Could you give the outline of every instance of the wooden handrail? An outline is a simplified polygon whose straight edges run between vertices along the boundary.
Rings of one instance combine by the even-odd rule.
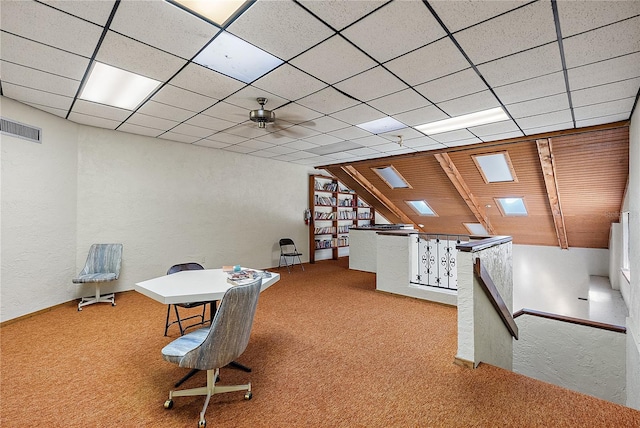
[[[516,318],[522,315],[529,315],[575,324],[607,330],[620,333],[626,333],[626,327],[617,325],[570,317],[562,315],[554,314],[525,308],[514,313],[513,317]]]
[[[517,340],[518,338],[518,328],[508,308],[499,293],[490,275],[481,263],[480,259],[477,258],[474,265],[474,272],[484,292],[503,322],[505,326],[512,336]]]

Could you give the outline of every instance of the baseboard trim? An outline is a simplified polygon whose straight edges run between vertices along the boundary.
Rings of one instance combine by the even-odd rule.
[[[470,369],[474,369],[475,367],[473,362],[461,358],[455,357],[454,360],[454,364],[455,364],[462,367]]]

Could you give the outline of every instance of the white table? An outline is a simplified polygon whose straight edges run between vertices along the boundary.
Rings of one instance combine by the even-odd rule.
[[[192,270],[182,271],[136,283],[134,289],[144,295],[165,304],[212,301],[221,300],[225,293],[232,285],[227,282],[227,273],[220,269],[208,269],[204,270]],[[280,280],[280,274],[271,271],[271,278],[263,277],[261,292]]]

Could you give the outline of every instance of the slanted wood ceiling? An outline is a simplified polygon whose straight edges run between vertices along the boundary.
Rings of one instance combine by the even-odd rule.
[[[592,248],[608,248],[610,224],[618,220],[628,179],[628,157],[629,147],[628,122],[622,122],[605,126],[482,144],[445,150],[426,152],[322,167],[348,186],[355,189],[363,198],[392,223],[404,223],[408,220],[425,232],[436,233],[469,234],[463,223],[478,223],[483,217],[495,235],[511,235],[515,244]],[[496,153],[507,151],[516,174],[517,182],[499,183],[486,183],[473,160],[472,155]],[[497,207],[494,197],[524,197],[528,216],[504,216]],[[392,166],[411,184],[411,189],[392,189],[374,172],[373,167]],[[548,178],[557,191],[558,209],[552,210],[553,195],[548,192],[537,141],[550,142],[551,160],[547,165],[547,172],[553,170],[554,175]],[[468,194],[460,193],[437,159],[448,156]],[[419,216],[407,205],[406,200],[426,200],[438,217]],[[469,198],[475,202],[479,213],[475,213],[468,203]]]

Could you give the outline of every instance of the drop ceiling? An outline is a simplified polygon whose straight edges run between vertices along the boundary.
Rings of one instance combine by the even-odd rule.
[[[544,134],[595,126],[628,121],[637,104],[640,85],[640,1],[376,1],[249,1],[225,23],[219,26],[169,1],[52,1],[2,1],[0,21],[0,94],[77,123],[310,166],[336,167],[396,156],[448,153],[455,165],[469,163],[454,154],[466,147],[482,153],[481,145],[523,139],[525,146]],[[161,85],[133,111],[81,100],[78,96],[94,60],[160,81]],[[194,63],[194,57],[225,31],[280,59],[283,64],[248,84]],[[417,131],[414,126],[497,107],[506,110],[509,120],[429,136]],[[249,119],[249,110],[258,108],[256,97],[268,97],[267,108],[275,112],[276,122],[261,129]],[[387,133],[373,134],[356,125],[387,117],[393,118],[407,127]],[[474,221],[464,209],[456,213],[460,221]],[[451,190],[451,181],[441,175],[436,181]],[[451,207],[463,204],[457,192]],[[442,170],[433,157],[426,162]],[[510,233],[497,225],[497,233]],[[534,174],[541,175],[539,160]],[[541,239],[522,239],[533,244]],[[516,152],[533,150],[519,147]]]

